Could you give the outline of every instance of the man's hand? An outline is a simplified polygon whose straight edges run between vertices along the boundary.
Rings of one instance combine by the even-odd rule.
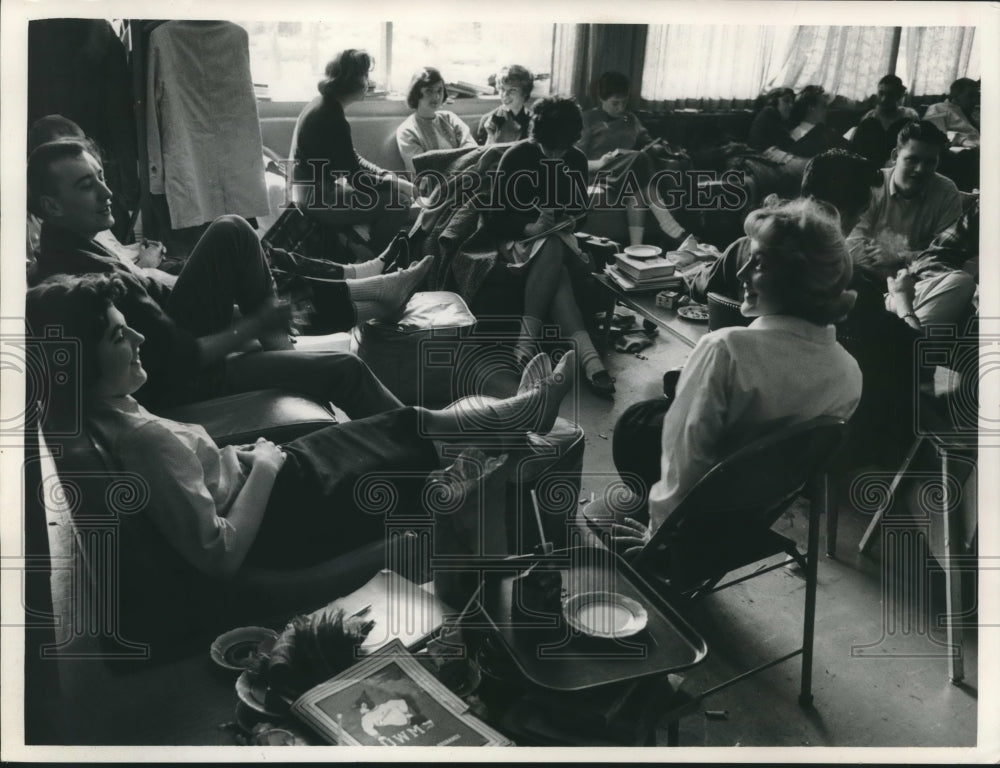
[[[902,268],[896,273],[895,277],[889,277],[887,280],[888,292],[895,297],[897,296],[906,300],[911,306],[914,298],[916,278],[906,268]]]
[[[869,239],[864,241],[862,247],[854,252],[854,265],[884,277],[888,277],[894,274],[899,268],[902,262],[898,257],[886,251],[878,242]]]
[[[275,296],[269,296],[264,301],[259,309],[251,316],[254,322],[254,328],[258,335],[278,331],[287,331],[291,325],[292,313],[291,303],[282,300]]]

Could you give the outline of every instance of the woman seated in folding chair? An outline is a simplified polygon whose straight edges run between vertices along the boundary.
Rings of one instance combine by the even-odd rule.
[[[675,396],[639,403],[624,412],[614,429],[614,461],[624,481],[639,497],[640,504],[629,505],[631,509],[648,506],[649,525],[619,516],[613,531],[619,551],[633,555],[667,519],[692,487],[718,462],[737,449],[776,430],[822,416],[850,417],[860,400],[862,377],[856,361],[837,343],[833,323],[847,314],[857,295],[846,289],[853,270],[835,209],[807,198],[768,206],[750,214],[744,228],[752,240],[751,258],[739,273],[743,286],[742,315],[755,318],[748,327],[726,327],[703,336],[681,372]]]

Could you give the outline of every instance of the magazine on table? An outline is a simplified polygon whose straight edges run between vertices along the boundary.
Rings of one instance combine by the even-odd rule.
[[[454,612],[431,592],[393,571],[384,568],[364,585],[350,594],[335,600],[315,613],[321,614],[331,609],[343,609],[345,616],[361,616],[375,623],[358,650],[362,654],[369,654],[397,639],[407,648],[413,649],[418,648],[442,625],[445,614]]]
[[[290,711],[330,743],[351,746],[501,746],[512,745],[511,741],[468,712],[468,705],[439,681],[414,658],[400,641],[395,640],[339,675],[309,690],[293,703]]]

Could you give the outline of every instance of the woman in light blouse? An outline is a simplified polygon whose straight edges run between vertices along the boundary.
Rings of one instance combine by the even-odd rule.
[[[141,357],[142,335],[132,329],[115,303],[124,291],[119,278],[89,274],[80,277],[55,276],[33,288],[27,294],[26,315],[29,328],[57,328],[76,342],[79,356],[78,397],[51,404],[56,409],[70,407],[105,447],[117,470],[142,478],[150,503],[136,514],[122,515],[122,525],[162,549],[164,544],[189,572],[211,577],[231,577],[246,564],[270,568],[301,568],[385,537],[384,516],[373,514],[359,495],[365,477],[381,475],[400,497],[419,496],[427,473],[440,467],[438,441],[461,442],[471,436],[478,446],[489,440],[499,451],[523,447],[527,432],[547,433],[555,422],[560,402],[574,384],[575,353],[569,351],[552,370],[545,355],[536,356],[525,369],[517,394],[504,400],[478,397],[465,398],[443,410],[402,407],[317,430],[279,447],[262,436],[250,445],[219,447],[201,426],[172,421],[150,413],[131,397],[147,380]]]
[[[648,496],[649,528],[635,520],[620,520],[613,530],[626,552],[641,547],[655,529],[664,522],[703,475],[727,455],[774,430],[822,416],[851,417],[861,397],[862,374],[853,357],[837,342],[833,323],[847,315],[857,295],[846,289],[854,269],[833,207],[805,198],[766,207],[750,214],[744,227],[751,240],[750,258],[738,274],[743,286],[742,315],[755,319],[746,327],[728,327],[706,334],[696,346],[681,373],[674,399],[663,398],[636,404],[623,414],[615,429],[615,464],[639,496]],[[659,456],[658,466],[648,458]]]
[[[406,104],[416,111],[396,129],[397,146],[406,168],[411,173],[415,173],[413,159],[416,155],[433,150],[477,146],[466,123],[453,112],[441,109],[447,98],[445,83],[440,71],[433,67],[424,67],[412,76]]]

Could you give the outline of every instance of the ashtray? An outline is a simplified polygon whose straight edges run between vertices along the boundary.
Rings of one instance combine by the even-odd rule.
[[[643,244],[630,246],[624,248],[624,253],[632,258],[641,259],[646,259],[658,257],[662,254],[662,249],[656,246]]]
[[[570,596],[563,603],[563,614],[569,626],[587,636],[599,638],[622,638],[634,635],[646,627],[648,618],[645,608],[635,600],[617,593],[602,591],[581,593]]]
[[[245,705],[258,714],[273,718],[280,718],[284,716],[283,712],[278,710],[278,706],[286,704],[280,697],[268,696],[268,688],[264,678],[246,669],[238,678],[235,686],[238,698]]]
[[[709,319],[709,314],[707,308],[702,305],[691,304],[677,308],[677,312],[678,316],[691,321],[698,322],[707,322]]]
[[[256,652],[266,653],[270,651],[277,639],[278,635],[275,631],[262,627],[251,626],[238,628],[225,633],[216,638],[210,649],[210,654],[213,661],[223,668],[234,671],[240,671],[248,669],[252,663]]]

